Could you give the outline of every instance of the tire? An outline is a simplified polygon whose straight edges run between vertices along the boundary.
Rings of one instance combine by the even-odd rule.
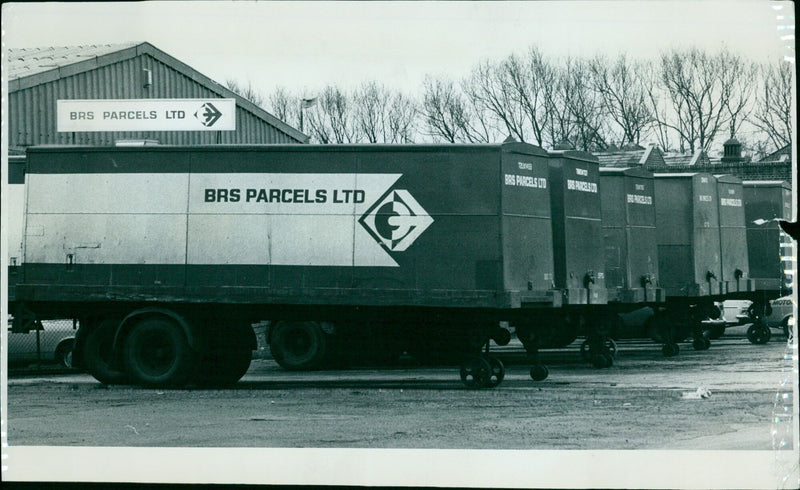
[[[664,357],[673,357],[679,354],[680,349],[677,343],[665,343],[662,347],[662,353]]]
[[[723,336],[725,332],[725,326],[718,326],[714,325],[709,331],[709,338],[712,340],[717,340]]]
[[[198,358],[197,354],[191,349],[182,328],[175,322],[162,318],[149,318],[141,321],[133,326],[125,340],[123,350],[123,355],[126,372],[140,384],[150,387],[176,387],[184,385],[196,369]]]
[[[495,357],[491,357],[488,359],[491,369],[490,377],[488,383],[488,387],[492,388],[497,386],[503,381],[505,372],[505,368],[501,360]]]
[[[754,324],[749,327],[747,331],[747,337],[750,342],[756,345],[762,345],[767,343],[771,337],[771,333],[769,328],[763,325],[758,324]]]
[[[55,351],[55,360],[63,367],[68,368],[72,368],[72,356],[74,340],[70,339],[71,340],[64,340],[59,343]]]
[[[791,317],[786,317],[782,322],[782,329],[785,337],[788,339],[792,338],[792,334],[790,324],[789,326],[789,321]]]
[[[83,363],[88,373],[101,383],[108,385],[129,383],[129,378],[126,373],[113,368],[113,342],[118,323],[116,319],[108,319],[99,323],[94,329],[89,332],[83,345]]]
[[[460,377],[464,385],[470,389],[477,389],[491,387],[493,373],[493,369],[489,361],[485,358],[481,356],[474,356],[462,364],[460,370]]]
[[[229,386],[234,384],[240,380],[248,370],[251,363],[252,355],[252,351],[246,347],[241,347],[218,350],[204,357],[201,361],[194,381],[199,385],[204,386]]]
[[[326,358],[330,345],[327,337],[317,322],[278,322],[271,336],[270,350],[273,357],[280,366],[287,370],[301,371],[318,369],[322,367]]]
[[[530,377],[535,381],[542,381],[546,379],[549,375],[549,369],[544,365],[539,364],[531,367],[530,370]]]

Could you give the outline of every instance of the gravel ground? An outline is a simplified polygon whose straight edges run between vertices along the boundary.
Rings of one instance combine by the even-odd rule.
[[[568,349],[544,352],[543,361],[550,366],[550,377],[541,383],[532,381],[518,344],[496,350],[507,365],[505,382],[493,390],[465,390],[454,367],[421,368],[406,358],[399,367],[295,373],[284,372],[270,359],[255,359],[243,380],[230,390],[157,390],[126,386],[103,386],[84,374],[29,374],[8,379],[8,445],[91,446],[394,448],[553,449],[732,449],[771,450],[781,445],[790,449],[795,443],[791,434],[791,400],[781,396],[791,389],[791,361],[786,358],[789,349],[781,335],[764,346],[751,345],[739,332],[732,331],[707,351],[695,352],[685,343],[678,358],[663,359],[658,346],[644,341],[621,341],[617,360],[612,368],[598,370],[579,362],[576,343]],[[699,398],[698,391],[711,395]]]

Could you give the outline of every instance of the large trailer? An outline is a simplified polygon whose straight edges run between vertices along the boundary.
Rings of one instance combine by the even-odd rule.
[[[465,355],[460,377],[469,386],[494,386],[503,379],[503,364],[487,355],[490,338],[507,343],[509,335],[499,322],[526,326],[541,312],[561,308],[564,294],[555,288],[547,153],[536,146],[515,143],[499,145],[146,147],[140,148],[32,148],[28,150],[24,256],[13,307],[17,324],[51,318],[79,318],[74,358],[99,380],[108,383],[130,380],[150,386],[235,382],[246,372],[255,343],[250,323],[266,318],[271,321],[269,342],[275,359],[288,370],[320,368],[342,346],[354,343],[366,349],[437,349],[444,345]],[[536,360],[531,376],[543,380],[548,371]]]
[[[7,220],[3,235],[7,237],[8,251],[7,263],[8,295],[10,301],[14,301],[15,295],[15,285],[19,276],[20,266],[22,262],[23,226],[25,186],[25,156],[13,155],[8,158],[8,178],[7,195],[5,215]]]

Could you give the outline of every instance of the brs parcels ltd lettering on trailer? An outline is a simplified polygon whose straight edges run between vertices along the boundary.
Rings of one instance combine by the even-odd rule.
[[[387,253],[402,252],[408,249],[434,221],[408,190],[396,188],[395,184],[402,175],[394,174],[196,174],[192,176],[193,197],[189,212],[218,215],[237,214],[292,216],[295,222],[312,219],[317,223],[325,224],[324,217],[329,216],[338,223],[347,215],[364,232]],[[272,235],[290,234],[293,230],[276,229],[273,224]]]

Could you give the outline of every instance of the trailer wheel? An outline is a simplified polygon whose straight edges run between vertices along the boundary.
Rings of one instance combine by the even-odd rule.
[[[83,346],[83,362],[87,372],[100,382],[107,385],[116,384],[123,384],[129,381],[127,374],[113,368],[113,343],[118,321],[111,319],[106,319],[89,332]]]
[[[313,370],[321,367],[326,357],[329,346],[328,339],[317,322],[278,322],[272,333],[272,340],[270,344],[270,350],[276,362],[286,370]]]
[[[186,383],[197,366],[197,354],[191,349],[181,327],[177,324],[164,318],[148,318],[134,325],[125,340],[123,349],[126,371],[135,379],[143,385],[155,387],[180,386]]]
[[[765,344],[770,340],[771,334],[770,329],[764,325],[758,324],[753,324],[748,328],[747,333],[747,337],[750,342],[756,345],[761,345]]]
[[[486,387],[490,387],[490,381],[492,376],[493,370],[488,360],[481,356],[473,356],[461,365],[460,376],[462,381],[467,388],[474,389]]]
[[[590,357],[591,362],[594,367],[600,369],[610,367],[613,365],[613,357],[608,353],[599,353],[593,354]]]
[[[491,356],[488,360],[490,365],[491,370],[490,377],[488,383],[488,387],[492,388],[497,386],[503,381],[505,372],[505,368],[501,360]]]
[[[252,351],[246,347],[222,349],[213,352],[204,357],[201,361],[195,381],[198,385],[205,386],[225,386],[234,384],[240,380],[248,370],[250,366],[252,357]]]
[[[546,366],[541,364],[537,364],[530,368],[530,377],[535,381],[542,381],[546,379],[549,375],[549,370]]]
[[[679,354],[680,349],[677,343],[665,343],[662,347],[662,353],[664,357],[673,357]]]

